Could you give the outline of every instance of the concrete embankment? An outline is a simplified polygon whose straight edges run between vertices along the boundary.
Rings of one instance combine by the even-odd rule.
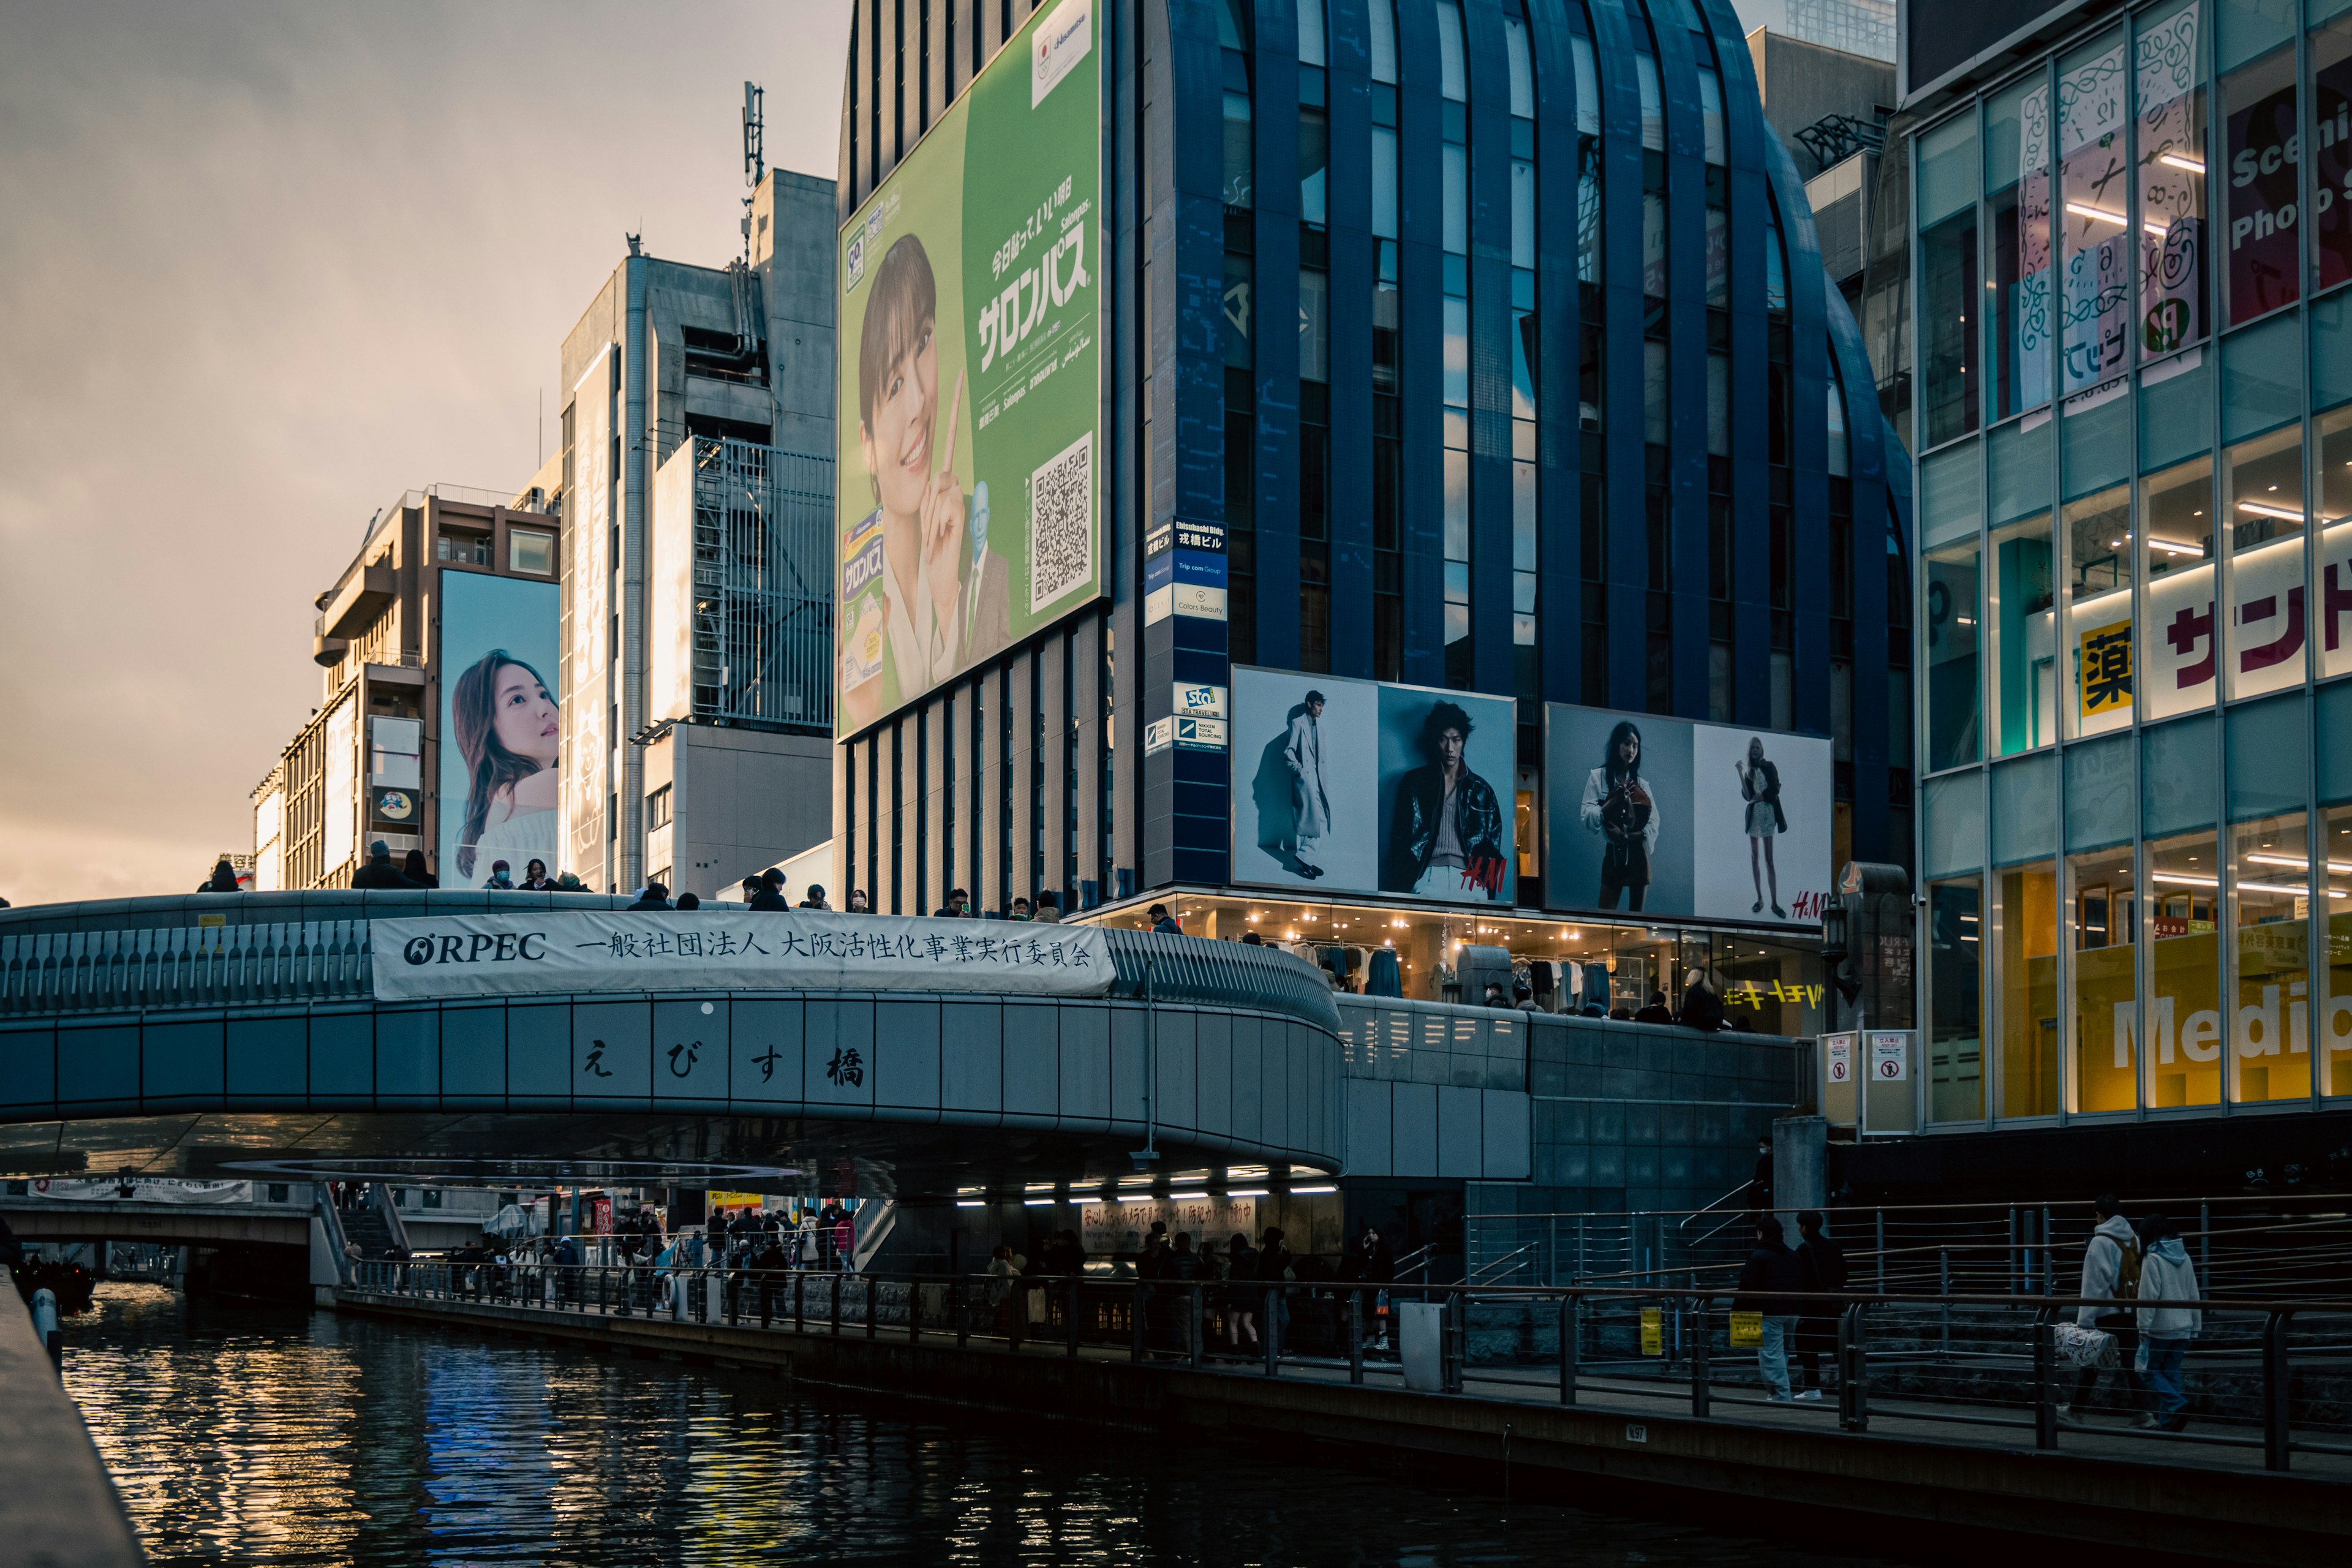
[[[2030,1435],[1875,1416],[1868,1435],[1841,1432],[1822,1411],[1756,1408],[1733,1419],[1693,1420],[1682,1405],[1602,1385],[1565,1407],[1539,1383],[1483,1386],[1494,1396],[1442,1396],[1346,1382],[1344,1372],[1286,1368],[1281,1378],[1133,1362],[1091,1350],[1075,1359],[1039,1341],[1015,1355],[991,1342],[959,1350],[948,1335],[908,1342],[903,1327],[869,1340],[856,1324],[839,1336],[481,1303],[427,1301],[340,1291],[340,1310],[571,1342],[611,1352],[772,1369],[793,1379],[1029,1418],[1071,1420],[1264,1445],[1284,1457],[1333,1461],[1491,1493],[1711,1522],[1749,1533],[1785,1533],[1833,1551],[1902,1559],[1982,1559],[1985,1551],[2061,1545],[2075,1557],[2294,1565],[2340,1559],[2352,1537],[2352,1472],[2327,1456],[2296,1460],[2326,1476],[2269,1473],[2242,1449],[2174,1449],[2183,1463],[2150,1461],[2121,1437],[2083,1440],[2077,1452],[2035,1452]]]
[[[35,1331],[26,1305],[14,1286],[0,1278],[0,1568],[131,1568],[144,1562],[121,1502],[76,1405],[60,1385],[54,1365]]]

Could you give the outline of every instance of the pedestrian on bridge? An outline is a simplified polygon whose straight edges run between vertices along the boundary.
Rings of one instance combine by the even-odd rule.
[[[1788,1352],[1801,1307],[1793,1297],[1804,1289],[1801,1266],[1795,1253],[1786,1246],[1781,1221],[1769,1211],[1755,1220],[1756,1247],[1741,1268],[1733,1312],[1755,1312],[1761,1316],[1761,1338],[1759,1347],[1759,1368],[1769,1388],[1772,1404],[1793,1403],[1788,1367]]]
[[[763,912],[788,912],[790,907],[783,894],[783,878],[781,870],[772,868],[756,879],[747,879],[745,883],[748,909]]]
[[[2137,1294],[2142,1272],[2142,1256],[2137,1233],[2121,1212],[2119,1200],[2112,1194],[2102,1194],[2095,1200],[2095,1227],[2085,1248],[2077,1295],[2089,1299],[2131,1300]],[[2146,1389],[2135,1367],[2140,1338],[2133,1308],[2084,1306],[2078,1310],[2077,1325],[2108,1333],[2116,1339],[2119,1377],[2124,1385],[2124,1410],[2139,1426],[2155,1426],[2157,1418],[2146,1409]],[[2061,1423],[2079,1424],[2089,1410],[2103,1368],[2095,1358],[2077,1372],[2071,1397],[2056,1413]]]
[[[2142,1221],[2141,1237],[2146,1244],[2137,1293],[2137,1326],[2142,1340],[2147,1380],[2155,1398],[2155,1429],[2175,1433],[2185,1429],[2187,1403],[2181,1373],[2189,1344],[2201,1331],[2200,1291],[2195,1270],[2176,1225],[2164,1215],[2150,1215]]]

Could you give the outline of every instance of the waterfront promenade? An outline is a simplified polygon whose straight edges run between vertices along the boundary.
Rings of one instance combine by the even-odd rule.
[[[1090,1338],[1097,1313],[1074,1334],[1048,1323],[1019,1342],[1001,1336],[982,1280],[873,1289],[851,1276],[836,1319],[832,1275],[803,1275],[798,1315],[788,1278],[763,1330],[755,1310],[692,1315],[693,1278],[655,1313],[576,1282],[554,1291],[563,1301],[466,1299],[430,1266],[368,1266],[360,1283],[334,1292],[337,1310],[480,1331],[541,1336],[613,1352],[772,1369],[796,1381],[964,1405],[1022,1419],[1045,1418],[1243,1441],[1535,1499],[1722,1515],[1754,1528],[1832,1528],[1858,1549],[1908,1555],[1964,1553],[2026,1539],[2189,1558],[2280,1565],[2324,1560],[2352,1536],[2352,1458],[2333,1445],[2296,1445],[2287,1472],[2261,1438],[2207,1429],[2202,1441],[2094,1427],[2050,1434],[2035,1410],[1872,1395],[1854,1431],[1853,1401],[1774,1407],[1738,1381],[1752,1373],[1752,1358],[1720,1360],[1671,1379],[1577,1366],[1469,1366],[1449,1356],[1439,1393],[1410,1391],[1398,1363],[1331,1357],[1213,1362],[1163,1344],[1157,1323],[1122,1345]],[[1563,1293],[1526,1292],[1527,1304],[1556,1312]],[[1489,1309],[1513,1293],[1479,1292]],[[1088,1283],[1090,1295],[1134,1289]]]

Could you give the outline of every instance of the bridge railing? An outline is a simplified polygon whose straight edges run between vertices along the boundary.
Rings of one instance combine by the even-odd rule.
[[[363,999],[372,994],[368,921],[344,920],[205,927],[137,928],[0,936],[0,1016],[127,1011]]]
[[[943,1342],[1009,1351],[1105,1355],[1234,1374],[1401,1381],[1408,1391],[1605,1404],[1613,1410],[1738,1418],[1767,1405],[1853,1434],[1895,1418],[1907,1436],[1939,1426],[2012,1429],[2042,1451],[2060,1448],[2063,1433],[2126,1442],[2141,1457],[2190,1464],[2218,1449],[2260,1450],[2266,1468],[2284,1472],[2305,1455],[2306,1474],[2352,1482],[2352,1420],[2334,1371],[2352,1350],[2352,1310],[2332,1301],[2216,1300],[2163,1304],[2203,1314],[2194,1339],[2151,1342],[2143,1364],[2127,1335],[2088,1341],[2072,1329],[2081,1307],[2128,1312],[2141,1302],[1995,1294],[1959,1296],[1821,1294],[1788,1298],[1791,1315],[1766,1320],[1721,1289],[1439,1286],[934,1274],[857,1275],[842,1271],[443,1260],[369,1260],[353,1267],[352,1289],[372,1297],[803,1333]]]

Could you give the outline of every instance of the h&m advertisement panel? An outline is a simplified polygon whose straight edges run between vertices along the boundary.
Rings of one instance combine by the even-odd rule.
[[[1545,902],[1559,910],[1714,917],[1748,922],[1816,924],[1832,885],[1832,757],[1828,739],[1552,703],[1546,708]]]
[[[1513,816],[1514,704],[1510,699],[1238,666],[1232,672],[1232,868],[1235,882],[1323,891],[1387,894],[1455,902],[1509,906],[1517,894]]]
[[[556,584],[446,569],[441,572],[438,818],[438,877],[444,888],[478,889],[491,880],[497,862],[506,861],[509,881],[521,884],[532,859],[541,860],[551,878],[563,868],[558,828],[562,726],[555,691],[560,639],[560,589]]]
[[[839,375],[837,733],[852,735],[1100,595],[1104,578],[1100,497],[1101,64],[1096,0],[1061,0],[1042,7],[850,219],[840,234]]]

